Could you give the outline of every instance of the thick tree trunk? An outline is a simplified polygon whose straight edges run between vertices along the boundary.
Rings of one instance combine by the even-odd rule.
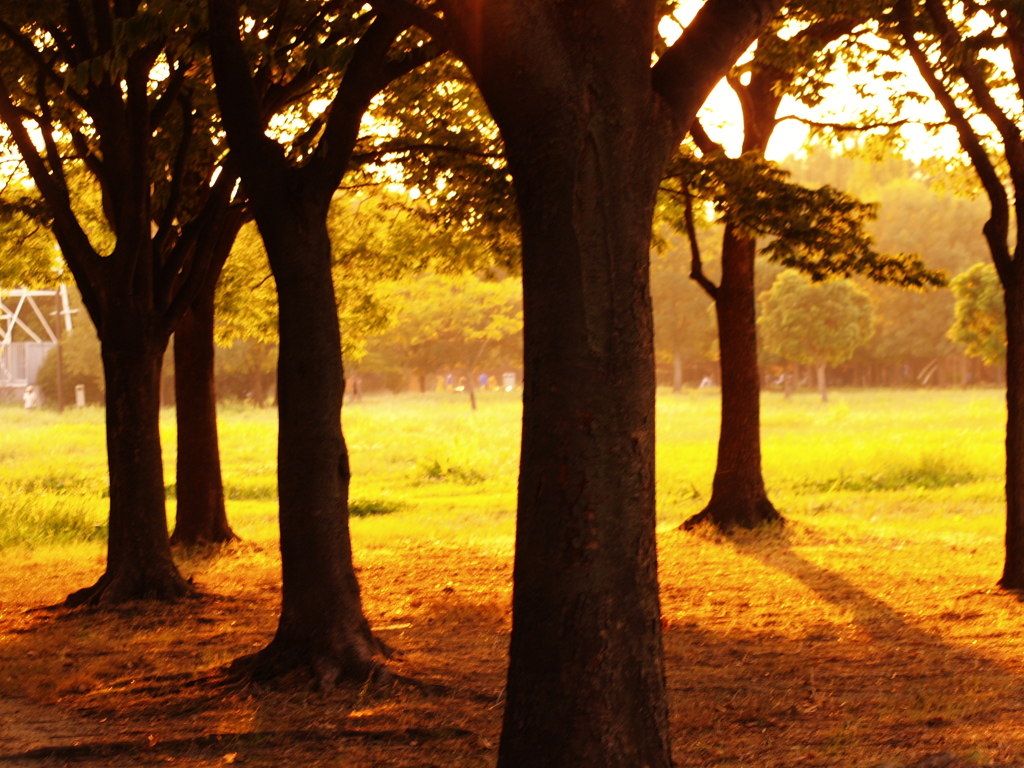
[[[282,191],[278,200],[263,200],[254,209],[278,288],[280,347],[278,371],[279,436],[278,458],[280,541],[283,575],[282,610],[277,632],[269,646],[254,656],[237,661],[235,669],[259,679],[273,677],[295,669],[308,670],[324,689],[343,678],[364,681],[382,668],[378,660],[385,648],[374,638],[362,611],[360,591],[353,565],[348,521],[349,461],[340,423],[344,385],[336,302],[331,279],[331,250],[324,208],[305,199],[301,190]]]
[[[653,326],[649,294],[648,251],[654,198],[667,150],[646,131],[652,120],[652,105],[623,99],[634,110],[585,112],[582,103],[550,105],[553,123],[540,126],[501,120],[521,210],[523,246],[525,381],[511,644],[506,707],[498,763],[503,768],[663,767],[670,765],[655,544]],[[536,135],[547,136],[543,147],[558,147],[558,153],[537,152]]]
[[[1024,280],[1020,279],[1022,272],[1015,270],[1016,284],[1004,285],[1007,344],[1006,372],[1007,376],[1006,488],[1007,520],[1005,541],[1006,555],[1003,574],[999,584],[1006,589],[1024,589]]]
[[[760,524],[782,520],[781,516],[768,499],[762,475],[760,436],[760,378],[757,358],[756,313],[754,279],[756,242],[740,235],[734,226],[728,225],[724,234],[722,254],[722,279],[715,302],[719,333],[722,399],[720,436],[717,463],[711,498],[705,509],[685,522],[684,526],[687,530],[706,520],[723,531],[736,527],[753,528]]]
[[[134,315],[123,317],[110,313],[101,339],[106,388],[106,430],[110,484],[110,505],[107,568],[97,584],[69,595],[66,603],[70,606],[86,604],[113,604],[140,598],[175,599],[193,592],[191,586],[180,575],[172,559],[166,519],[164,480],[159,430],[161,361],[165,345],[152,339],[145,322]]]
[[[176,478],[177,498],[176,523],[171,543],[190,545],[206,542],[224,542],[237,538],[228,524],[226,513],[218,443],[216,399],[214,380],[214,301],[216,281],[211,275],[178,325],[174,338],[175,380],[178,449]]]

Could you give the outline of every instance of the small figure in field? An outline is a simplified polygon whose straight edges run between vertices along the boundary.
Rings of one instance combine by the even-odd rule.
[[[38,395],[36,390],[31,384],[24,389],[23,398],[24,408],[27,410],[35,409],[38,404]]]
[[[699,385],[699,389],[707,388],[713,386],[713,381],[710,376],[705,375],[701,381]]]

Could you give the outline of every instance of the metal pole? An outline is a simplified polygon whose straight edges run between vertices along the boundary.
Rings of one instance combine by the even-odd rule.
[[[63,374],[62,347],[61,341],[62,335],[63,314],[62,297],[59,289],[55,291],[56,313],[55,331],[56,341],[56,361],[57,405],[58,413],[62,413],[64,409]]]

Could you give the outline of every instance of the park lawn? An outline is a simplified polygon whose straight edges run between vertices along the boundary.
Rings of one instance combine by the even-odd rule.
[[[182,569],[209,596],[177,605],[136,604],[113,610],[40,610],[99,577],[103,562],[104,469],[102,412],[0,412],[0,755],[41,748],[24,764],[223,765],[486,766],[495,761],[510,613],[519,404],[515,394],[483,393],[478,413],[471,412],[463,394],[367,397],[347,406],[343,418],[354,470],[352,535],[367,614],[377,632],[402,653],[391,662],[397,671],[436,686],[383,690],[354,686],[323,694],[299,688],[241,689],[225,684],[222,665],[267,643],[276,625],[279,585],[274,496],[275,413],[236,406],[222,409],[223,461],[231,521],[244,540],[233,545],[178,553]],[[719,414],[716,391],[692,390],[658,397],[658,497],[663,619],[674,757],[680,766],[912,766],[929,757],[935,765],[1003,765],[1024,759],[1024,608],[1017,596],[996,590],[1002,558],[1002,437],[1005,408],[999,391],[836,391],[828,405],[807,394],[764,393],[764,464],[769,493],[790,522],[784,527],[724,538],[708,530],[684,534],[678,524],[706,503],[713,473]],[[173,413],[164,416],[168,486],[173,490]]]

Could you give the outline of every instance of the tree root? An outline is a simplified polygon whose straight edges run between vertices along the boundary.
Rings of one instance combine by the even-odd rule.
[[[699,513],[690,517],[679,528],[689,531],[704,523],[714,526],[719,532],[726,533],[738,528],[751,530],[766,524],[785,524],[785,519],[765,496],[760,499],[724,502],[712,498],[707,506]]]
[[[184,579],[174,570],[153,574],[141,574],[123,570],[113,576],[108,569],[94,585],[78,590],[67,597],[63,606],[70,608],[85,606],[112,606],[135,600],[159,600],[171,602],[198,594],[191,582]]]

